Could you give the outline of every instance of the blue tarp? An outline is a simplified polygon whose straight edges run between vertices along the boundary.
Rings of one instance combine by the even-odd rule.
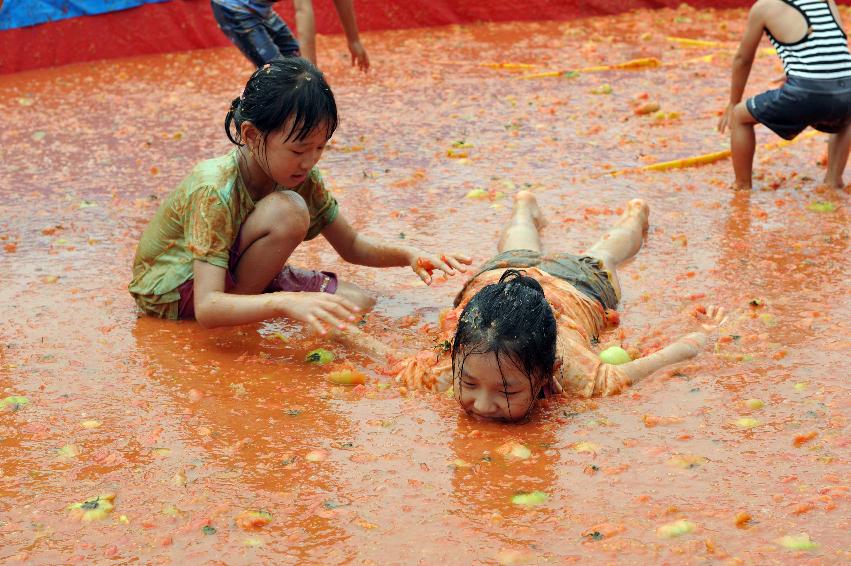
[[[0,30],[4,30],[30,26],[63,19],[123,10],[145,4],[165,2],[170,0],[3,0],[0,9]]]

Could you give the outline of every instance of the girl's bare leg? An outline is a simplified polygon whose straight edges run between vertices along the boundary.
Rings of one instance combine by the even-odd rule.
[[[303,240],[309,226],[310,218],[308,209],[304,201],[298,194],[290,191],[272,193],[259,201],[256,207],[246,219],[241,231],[240,244],[241,257],[236,267],[236,286],[231,292],[237,294],[260,294],[281,270],[294,250]]]
[[[519,249],[526,249],[540,252],[542,249],[539,231],[546,223],[535,198],[534,194],[528,191],[521,191],[514,196],[515,201],[512,216],[503,231],[498,246],[498,252]]]
[[[831,134],[828,146],[828,158],[827,171],[824,179],[824,183],[833,188],[844,188],[843,174],[847,163],[849,152],[849,146],[851,146],[851,125],[840,132],[835,134]]]
[[[754,126],[757,122],[750,113],[745,102],[741,102],[734,108],[730,126],[732,159],[735,176],[735,189],[752,189],[752,176],[753,162],[756,144],[755,139]]]
[[[626,210],[611,229],[605,234],[588,250],[587,254],[602,261],[604,266],[611,275],[612,284],[620,297],[620,287],[617,272],[617,267],[637,254],[640,249],[649,224],[649,207],[642,199],[634,199],[628,202]]]
[[[241,231],[240,249],[241,257],[236,269],[236,286],[231,292],[237,294],[261,294],[281,271],[296,247],[302,242],[309,227],[310,218],[306,203],[297,193],[290,191],[272,193],[261,200],[246,220]],[[338,280],[336,294],[349,300],[365,312],[371,309],[375,303],[375,299],[360,287],[354,284]]]

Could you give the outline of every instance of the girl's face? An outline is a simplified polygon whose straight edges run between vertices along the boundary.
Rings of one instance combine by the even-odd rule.
[[[494,351],[481,354],[470,354],[465,356],[461,374],[457,377],[456,384],[459,388],[459,402],[467,413],[480,418],[507,421],[518,421],[525,417],[531,408],[534,400],[532,385],[528,376],[507,356],[502,356],[497,364],[497,355]]]
[[[292,188],[303,182],[310,171],[318,162],[327,143],[326,134],[326,128],[322,124],[301,140],[290,139],[285,141],[285,132],[290,132],[291,124],[287,124],[280,130],[272,132],[266,136],[265,155],[260,154],[258,160],[271,178],[279,185],[286,188]],[[259,154],[255,151],[255,157]]]

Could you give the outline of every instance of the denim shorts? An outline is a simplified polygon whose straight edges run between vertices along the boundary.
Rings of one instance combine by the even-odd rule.
[[[262,17],[253,12],[245,11],[235,11],[211,1],[211,5],[214,16],[221,30],[242,53],[259,68],[273,60],[288,57],[300,56],[299,44],[286,24],[274,10],[270,10],[268,16]]]
[[[754,118],[784,139],[791,140],[809,126],[826,133],[838,133],[851,123],[851,78],[837,79],[803,79],[789,76],[786,82],[781,88],[765,92],[748,99],[746,103],[747,109]]]
[[[522,249],[514,249],[500,253],[484,263],[468,282],[457,296],[455,302],[456,308],[462,299],[469,284],[478,276],[488,271],[508,268],[521,269],[533,267],[569,283],[580,292],[599,303],[603,309],[617,310],[618,297],[608,273],[600,260],[589,256],[578,256],[566,253],[543,254],[537,251]]]

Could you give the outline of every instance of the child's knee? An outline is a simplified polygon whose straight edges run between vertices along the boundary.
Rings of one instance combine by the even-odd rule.
[[[310,215],[307,205],[302,197],[293,191],[277,191],[265,197],[258,204],[258,209],[262,206],[262,215],[268,234],[284,238],[294,236],[302,239],[309,229],[310,221]]]
[[[754,124],[756,121],[751,114],[747,107],[746,101],[745,103],[744,101],[739,103],[734,107],[733,114],[733,118],[735,122],[739,124],[746,125]]]

